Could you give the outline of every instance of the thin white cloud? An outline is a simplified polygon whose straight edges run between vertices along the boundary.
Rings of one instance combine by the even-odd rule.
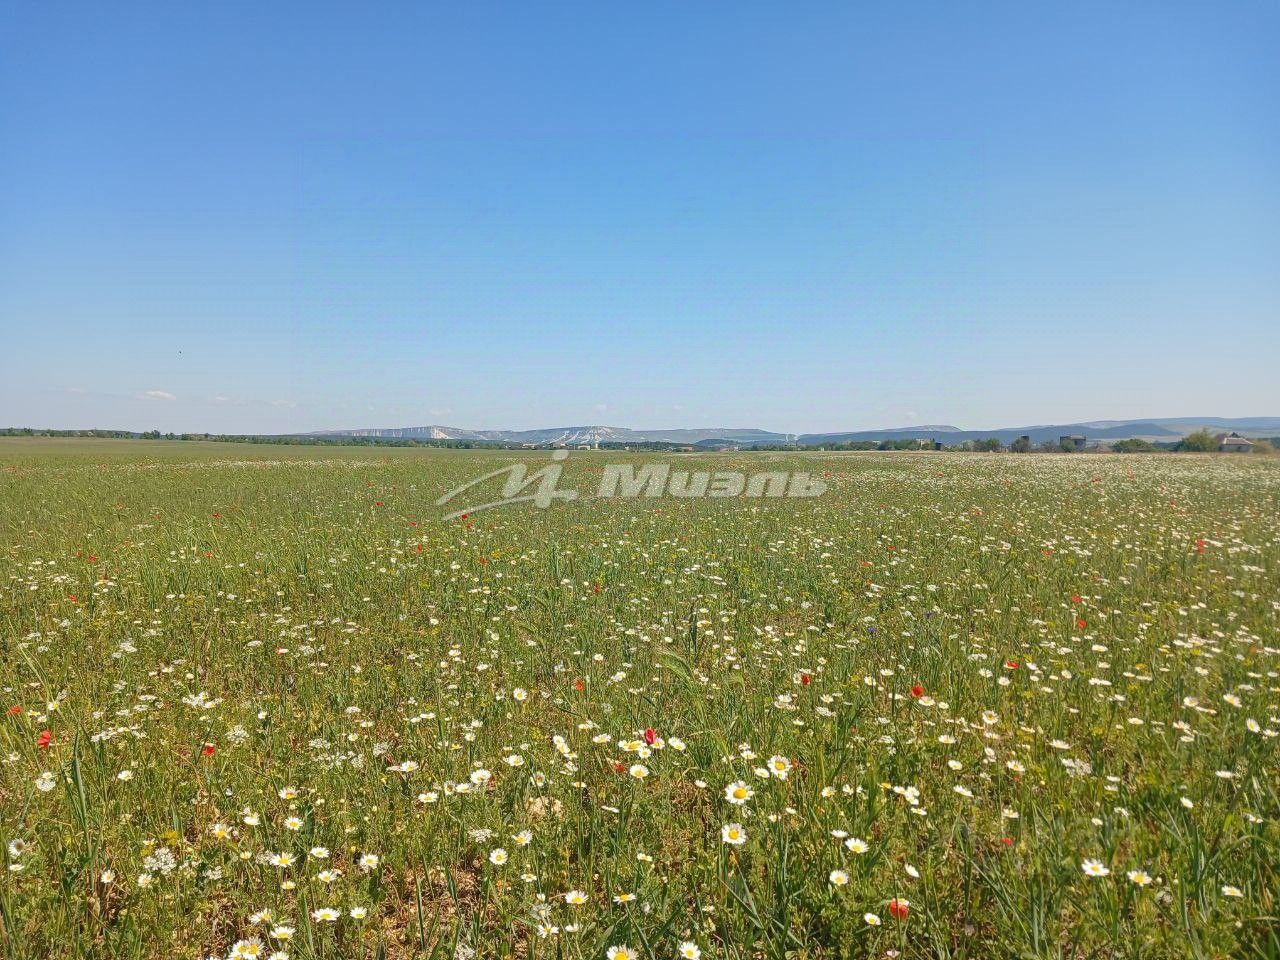
[[[149,390],[141,393],[140,398],[144,399],[168,401],[172,401],[177,399],[175,395],[169,392],[161,390]]]

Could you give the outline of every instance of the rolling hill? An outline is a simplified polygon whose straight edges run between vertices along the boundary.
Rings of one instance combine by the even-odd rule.
[[[861,431],[792,434],[749,428],[635,429],[601,425],[568,426],[528,430],[475,430],[439,425],[393,428],[369,428],[313,432],[304,435],[327,438],[368,438],[473,441],[535,446],[556,445],[576,446],[609,443],[661,442],[692,445],[708,441],[725,441],[743,446],[792,443],[807,445],[926,438],[949,444],[994,437],[1006,444],[1026,434],[1034,444],[1054,440],[1069,434],[1082,434],[1090,440],[1118,440],[1136,437],[1156,441],[1172,441],[1203,428],[1213,432],[1233,430],[1252,436],[1280,435],[1280,417],[1221,418],[1217,417],[1183,417],[1134,420],[1109,420],[972,430],[944,424],[930,424]]]

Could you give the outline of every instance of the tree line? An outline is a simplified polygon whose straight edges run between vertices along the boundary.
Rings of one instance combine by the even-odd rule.
[[[555,444],[527,445],[500,441],[369,437],[323,437],[292,435],[266,435],[162,432],[158,430],[140,432],[102,429],[68,430],[0,427],[0,436],[119,439],[132,440],[206,441],[274,445],[391,447],[416,447],[462,449],[551,449]],[[743,444],[740,449],[777,452],[904,451],[921,449],[920,441],[913,439],[885,439],[806,444],[791,443]],[[1145,452],[1217,452],[1219,441],[1214,434],[1203,428],[1176,441],[1154,442],[1138,438],[1121,439],[1102,447],[1091,448],[1090,452],[1140,453]],[[1028,438],[1020,437],[1006,445],[996,436],[942,446],[942,451],[963,452],[1079,452],[1071,442],[1048,440],[1034,445]],[[599,449],[680,452],[716,452],[687,444],[660,441],[614,442],[599,443]],[[1280,447],[1280,437],[1252,438],[1254,453],[1272,454]]]

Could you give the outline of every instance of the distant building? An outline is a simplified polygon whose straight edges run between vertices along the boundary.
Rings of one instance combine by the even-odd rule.
[[[1083,450],[1086,445],[1086,437],[1083,435],[1064,435],[1060,437],[1059,445],[1062,450],[1068,452],[1073,452]]]
[[[942,443],[931,438],[916,438],[914,441],[914,449],[921,450],[940,450],[944,447]]]
[[[1254,445],[1252,441],[1240,435],[1233,431],[1229,434],[1219,435],[1217,438],[1219,442],[1218,449],[1221,452],[1246,453],[1251,452]]]

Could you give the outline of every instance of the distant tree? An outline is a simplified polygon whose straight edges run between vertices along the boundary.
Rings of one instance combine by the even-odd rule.
[[[1022,453],[1031,452],[1032,446],[1029,437],[1021,436],[1010,443],[1010,451],[1016,453]]]
[[[1002,449],[1002,443],[998,438],[993,437],[989,438],[985,438],[975,441],[974,446],[975,450],[981,452],[995,452]]]
[[[1272,439],[1265,438],[1256,438],[1251,452],[1270,455],[1276,453],[1276,447]]]
[[[1155,450],[1155,446],[1149,441],[1139,438],[1127,438],[1117,442],[1112,446],[1113,452],[1125,453],[1149,452]]]
[[[1184,452],[1211,452],[1217,450],[1218,443],[1214,436],[1205,428],[1185,436],[1178,444],[1177,449]]]

